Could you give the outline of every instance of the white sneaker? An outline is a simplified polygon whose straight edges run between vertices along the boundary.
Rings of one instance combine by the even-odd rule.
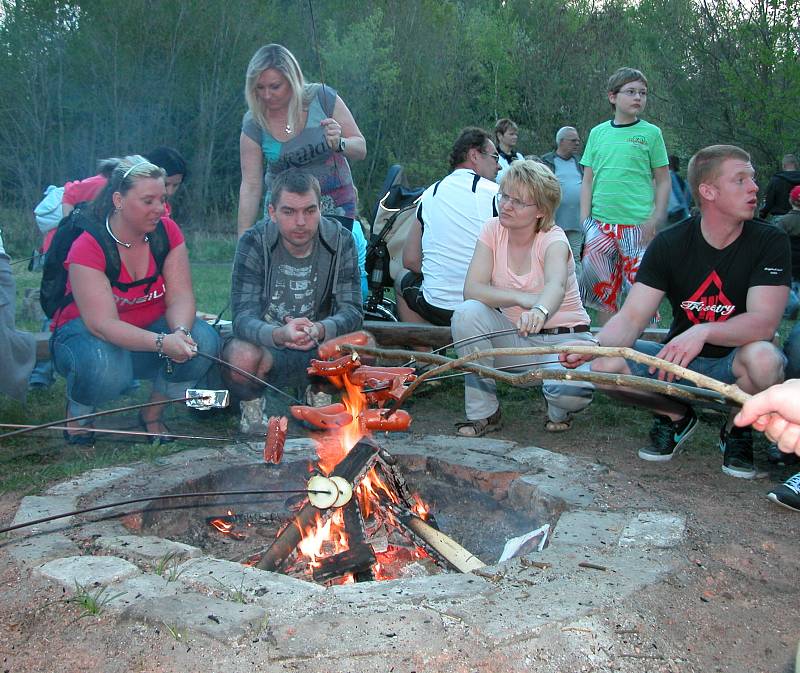
[[[263,399],[259,397],[253,400],[245,401],[240,402],[241,415],[240,422],[240,430],[243,434],[258,435],[265,435],[267,430],[267,423],[264,417],[263,406]]]

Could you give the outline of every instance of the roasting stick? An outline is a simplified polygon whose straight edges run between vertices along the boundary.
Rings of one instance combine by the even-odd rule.
[[[187,396],[139,404],[96,412],[91,413],[74,417],[70,417],[34,426],[26,426],[0,435],[0,440],[26,433],[59,425],[65,425],[71,422],[89,419],[111,414],[157,406],[181,402],[185,402],[192,399],[209,399],[211,396],[203,395],[198,395],[194,396]]]
[[[406,359],[410,356],[422,361],[440,365],[419,376],[387,412],[387,416],[393,414],[421,384],[428,379],[456,368],[462,368],[472,372],[518,386],[546,379],[583,381],[621,387],[631,387],[677,397],[686,397],[686,386],[679,387],[671,382],[627,375],[609,374],[567,369],[539,369],[519,374],[509,374],[486,366],[473,364],[475,360],[491,356],[516,356],[549,355],[559,353],[584,354],[598,356],[618,356],[655,367],[673,374],[678,378],[688,380],[700,387],[713,391],[738,406],[742,405],[750,396],[735,385],[723,383],[717,380],[655,357],[647,355],[626,347],[585,346],[572,344],[559,346],[493,349],[475,352],[461,358],[452,359],[437,355],[403,350],[382,349],[363,346],[353,349],[344,345],[343,350],[353,350],[388,359]]]

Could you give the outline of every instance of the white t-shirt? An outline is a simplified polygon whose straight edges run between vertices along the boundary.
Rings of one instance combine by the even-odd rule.
[[[5,251],[2,238],[2,233],[0,229],[0,253],[1,255],[5,255]]]
[[[473,255],[476,241],[483,225],[489,219],[497,215],[495,201],[498,185],[465,168],[459,168],[423,192],[416,216],[422,224],[422,251],[423,295],[426,301],[436,307],[452,310],[464,301],[463,288],[467,270]]]

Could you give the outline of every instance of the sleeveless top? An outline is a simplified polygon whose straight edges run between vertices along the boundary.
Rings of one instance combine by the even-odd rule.
[[[338,215],[354,219],[356,215],[356,197],[349,165],[343,153],[333,152],[327,145],[320,122],[324,119],[332,116],[337,94],[335,90],[326,85],[312,84],[306,88],[311,97],[306,124],[304,128],[286,142],[278,141],[255,121],[249,111],[245,113],[242,124],[242,132],[261,146],[265,163],[264,177],[265,189],[264,211],[266,212],[270,199],[272,180],[281,172],[289,168],[301,168],[311,173],[318,179],[321,189],[321,211],[323,215]]]

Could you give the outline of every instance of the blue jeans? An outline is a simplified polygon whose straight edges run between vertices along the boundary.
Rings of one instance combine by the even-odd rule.
[[[800,322],[794,324],[794,326],[787,339],[784,345],[784,353],[788,359],[788,363],[785,372],[785,379],[791,379],[800,378]]]
[[[686,368],[698,373],[718,380],[728,384],[735,383],[736,379],[732,367],[737,349],[734,348],[728,355],[720,358],[706,357],[695,357]],[[642,340],[637,340],[633,346],[635,350],[647,355],[655,356],[663,348],[664,344]],[[648,378],[657,378],[659,371],[657,370],[651,375],[648,370],[650,365],[640,363],[630,360],[626,360],[632,375]],[[676,381],[685,385],[695,385],[692,381],[680,379]]]
[[[66,380],[70,415],[90,413],[98,406],[120,396],[131,384],[134,379],[153,379],[153,390],[172,398],[179,397],[200,378],[204,376],[213,362],[207,358],[195,357],[184,363],[174,363],[171,375],[166,372],[166,361],[154,352],[129,351],[92,335],[81,318],[77,318],[58,328],[51,338],[50,347],[55,368]],[[191,329],[192,336],[197,344],[199,352],[219,356],[219,336],[213,328],[203,321],[196,319]],[[155,333],[171,332],[166,320],[162,317],[144,329]]]

